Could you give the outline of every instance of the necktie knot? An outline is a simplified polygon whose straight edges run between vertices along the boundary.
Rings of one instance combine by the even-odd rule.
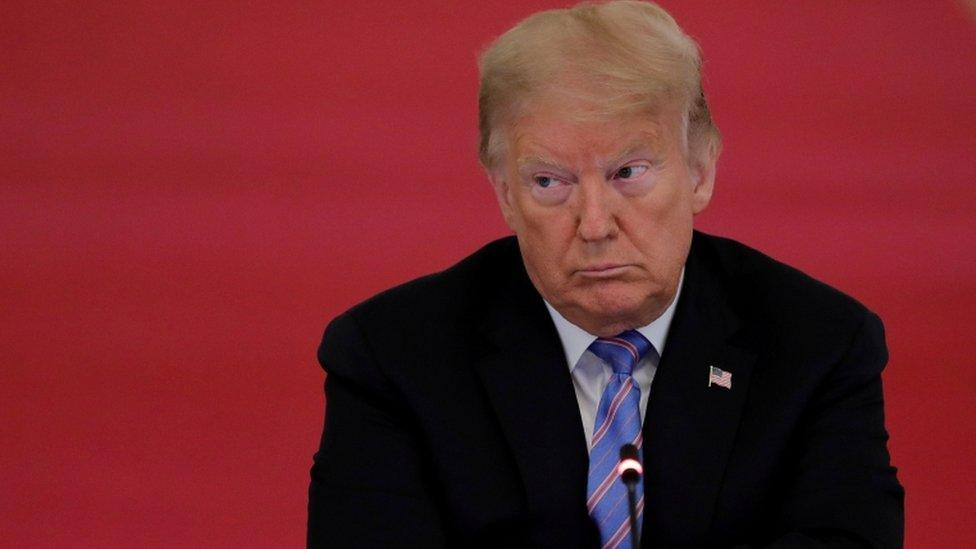
[[[620,375],[631,375],[637,364],[643,356],[653,349],[653,345],[641,334],[635,330],[628,330],[612,337],[596,339],[587,349],[610,365],[614,373]]]

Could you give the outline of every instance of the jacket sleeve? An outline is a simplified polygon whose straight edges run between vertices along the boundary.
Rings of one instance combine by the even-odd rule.
[[[796,438],[795,468],[785,505],[782,509],[782,521],[789,533],[769,547],[866,547],[889,548],[903,546],[903,506],[904,492],[895,475],[886,445],[889,436],[885,430],[881,373],[888,358],[881,321],[872,312],[867,314],[844,355],[832,369],[815,393]]]
[[[314,455],[309,492],[307,541],[309,547],[375,547],[408,546],[438,547],[445,544],[435,505],[424,482],[420,448],[404,407],[393,386],[384,375],[371,350],[365,334],[350,312],[332,322],[326,330],[319,352],[319,359],[327,374],[325,383],[326,411],[323,432],[318,452]]]

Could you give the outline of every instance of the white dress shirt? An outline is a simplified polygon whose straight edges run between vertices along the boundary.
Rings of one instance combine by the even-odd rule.
[[[588,448],[592,438],[596,412],[603,392],[610,379],[612,372],[611,366],[588,350],[589,345],[598,338],[568,321],[546,301],[547,308],[553,320],[561,341],[572,377]],[[648,325],[635,329],[651,342],[659,354],[663,354],[665,344],[677,301],[682,289],[684,271],[682,270],[676,294],[670,305],[658,318]],[[632,374],[640,390],[640,414],[642,423],[645,416],[650,388],[657,369],[657,356],[650,352],[640,360]]]

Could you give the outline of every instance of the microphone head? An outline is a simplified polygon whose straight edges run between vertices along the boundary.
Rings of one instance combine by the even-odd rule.
[[[635,445],[627,443],[621,446],[619,452],[620,458],[621,460],[630,459],[639,460],[639,456],[638,451]]]
[[[620,460],[617,467],[617,472],[625,484],[632,485],[639,481],[643,473],[643,469],[637,448],[632,444],[625,444],[620,449]]]

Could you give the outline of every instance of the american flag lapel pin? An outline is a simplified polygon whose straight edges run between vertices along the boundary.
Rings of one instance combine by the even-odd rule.
[[[732,374],[714,366],[709,366],[709,374],[708,385],[710,388],[713,384],[731,390],[732,386]]]

